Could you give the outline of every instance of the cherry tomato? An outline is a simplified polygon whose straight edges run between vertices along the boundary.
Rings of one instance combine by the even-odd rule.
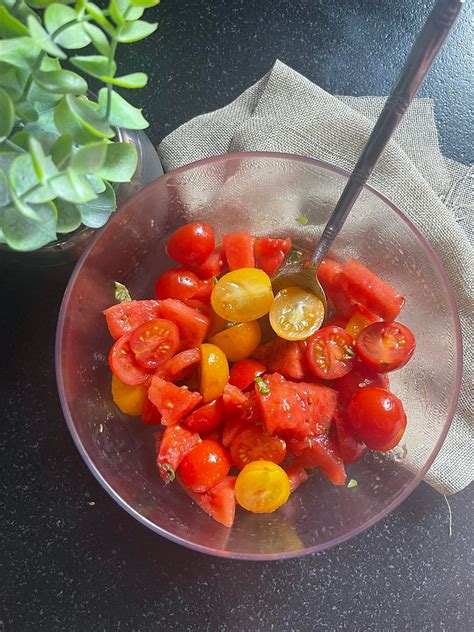
[[[220,348],[213,344],[205,343],[200,346],[201,352],[200,377],[200,384],[199,389],[205,402],[208,402],[219,397],[223,392],[229,378],[229,368],[227,359],[224,353]]]
[[[137,362],[134,354],[130,346],[130,339],[133,334],[127,334],[117,339],[111,349],[109,355],[109,364],[112,371],[116,378],[125,384],[132,385],[143,384],[149,376],[149,372]]]
[[[193,491],[199,493],[205,492],[225,479],[231,467],[231,462],[227,450],[219,443],[210,439],[206,439],[195,446],[182,460],[179,467],[179,474],[184,484]]]
[[[199,286],[194,298],[201,301],[208,303],[210,299],[214,286],[214,282],[210,279],[206,280],[199,280]]]
[[[112,397],[114,402],[123,413],[132,416],[140,416],[145,402],[147,399],[147,388],[143,384],[129,385],[122,382],[114,375],[112,375]]]
[[[343,329],[335,326],[330,326],[322,329],[314,334],[309,341],[307,346],[306,355],[309,368],[316,377],[323,379],[335,379],[343,376],[350,372],[354,366],[356,361],[355,353],[352,344],[353,343],[351,335]]]
[[[223,423],[225,415],[224,405],[221,397],[205,404],[193,412],[184,419],[183,422],[188,428],[197,432],[210,432],[220,427]]]
[[[371,324],[383,320],[379,316],[361,305],[355,307],[354,311],[350,319],[344,327],[355,340],[361,331]]]
[[[266,371],[266,367],[262,363],[250,358],[239,360],[231,369],[230,372],[229,383],[243,390],[254,383],[256,377],[263,375]]]
[[[261,340],[261,332],[259,322],[256,320],[236,324],[223,330],[210,338],[209,342],[219,347],[225,354],[228,360],[232,362],[236,362],[245,358],[251,355],[259,345]]]
[[[155,300],[133,300],[119,303],[108,308],[103,313],[106,318],[107,324],[111,335],[114,339],[118,339],[124,334],[133,332],[137,327],[147,321],[158,317],[160,304]]]
[[[156,281],[155,286],[155,294],[158,299],[165,299],[169,298],[178,299],[184,301],[193,297],[198,293],[201,287],[201,280],[192,272],[175,268],[167,269]]]
[[[274,511],[287,501],[290,493],[290,484],[288,476],[284,470],[278,465],[270,461],[258,460],[247,464],[241,471],[237,478],[235,489],[236,500],[241,506],[249,511],[256,513],[269,513]]]
[[[269,461],[279,464],[283,462],[286,456],[286,446],[285,441],[277,436],[269,434],[257,428],[249,428],[239,433],[233,441],[231,445],[230,452],[233,464],[241,469],[250,462],[262,460]]]
[[[270,322],[273,329],[278,336],[287,340],[302,340],[307,338],[319,329],[324,319],[325,312],[323,304],[314,294],[306,291],[299,287],[289,287],[283,289],[278,292],[273,301],[270,310]]]
[[[205,262],[213,250],[215,245],[214,232],[213,228],[208,224],[200,222],[195,222],[184,225],[172,234],[168,242],[166,250],[169,256],[180,264],[185,266],[194,265],[199,265]]]
[[[385,373],[400,368],[406,364],[413,354],[416,344],[414,335],[408,327],[396,322],[391,323],[381,322],[377,322],[365,328],[359,335],[356,342],[356,349],[359,356],[366,365],[381,373]]]
[[[255,320],[267,314],[273,300],[273,294],[270,279],[267,274],[261,270],[253,268],[243,268],[224,274],[214,287],[211,297],[211,303],[215,312],[224,319],[234,322],[242,322]]]
[[[348,405],[353,395],[360,389],[369,386],[374,386],[386,389],[389,389],[389,381],[386,374],[379,374],[370,369],[360,361],[357,361],[352,371],[340,378],[334,380],[331,385],[334,389],[338,391],[338,400],[344,406]]]
[[[130,346],[135,355],[137,362],[144,367],[151,370],[155,369],[171,358],[177,352],[179,345],[179,332],[177,326],[169,320],[159,318],[147,322],[136,329],[132,334],[130,340]]]
[[[393,448],[401,439],[407,423],[406,416],[402,403],[396,396],[386,389],[368,386],[359,390],[352,398],[348,410],[349,420],[357,436],[370,448],[377,451],[386,451]]]

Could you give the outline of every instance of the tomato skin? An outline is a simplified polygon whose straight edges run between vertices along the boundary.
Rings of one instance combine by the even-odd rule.
[[[229,268],[231,271],[243,268],[251,268],[255,267],[255,261],[253,249],[253,246],[255,239],[246,232],[239,233],[226,234],[222,236],[222,241],[226,258]]]
[[[229,472],[231,465],[230,458],[227,452],[223,446],[215,441],[207,439],[198,444],[184,457],[179,467],[179,474],[181,479],[186,486],[194,492],[198,493],[202,493],[207,491],[224,480]]]
[[[131,386],[118,380],[115,375],[112,375],[112,386],[111,386],[113,401],[123,413],[132,416],[140,416],[145,402],[147,399],[147,388],[142,384]]]
[[[360,332],[369,325],[373,323],[379,322],[383,319],[376,314],[361,305],[356,305],[350,319],[345,326],[343,326],[353,339],[356,339]]]
[[[369,367],[380,373],[386,373],[403,367],[410,359],[414,352],[416,344],[414,335],[408,327],[396,322],[391,323],[381,322],[377,322],[372,324],[365,328],[359,335],[356,342],[356,350],[361,360]]]
[[[307,447],[300,451],[295,460],[295,464],[305,467],[319,467],[325,476],[335,485],[344,485],[346,478],[346,474],[343,461],[341,457],[337,452],[335,447],[326,434],[315,437],[308,438]]]
[[[242,390],[244,390],[255,382],[255,378],[264,374],[267,369],[263,364],[251,358],[248,358],[237,361],[230,370],[229,384],[237,387]]]
[[[211,279],[213,276],[218,277],[221,275],[225,265],[224,251],[222,246],[218,246],[203,263],[198,266],[193,268],[193,270],[198,277],[203,280]]]
[[[200,280],[198,289],[194,297],[196,299],[204,302],[209,303],[213,288],[214,288],[214,282],[210,279],[205,280]]]
[[[273,293],[270,278],[261,270],[253,268],[242,268],[232,271],[222,276],[214,287],[211,297],[211,304],[215,312],[224,319],[234,322],[244,322],[256,320],[267,314],[273,301]]]
[[[284,440],[274,435],[271,435],[258,428],[250,427],[239,433],[232,442],[230,449],[230,453],[233,464],[240,469],[243,469],[249,462],[262,460],[269,461],[279,464],[283,462],[286,456],[286,445]]]
[[[292,246],[292,242],[290,238],[282,239],[264,237],[255,239],[254,247],[255,263],[256,267],[265,271],[270,277],[274,274],[290,251]]]
[[[110,334],[116,340],[127,333],[131,333],[139,326],[145,322],[159,317],[159,311],[160,303],[155,300],[137,300],[133,301],[125,301],[112,306],[103,311]]]
[[[154,375],[149,388],[148,397],[158,410],[162,417],[161,423],[166,426],[174,425],[191,412],[202,400],[202,396],[198,393],[190,391],[187,387],[179,387]]]
[[[136,361],[135,356],[130,346],[131,332],[116,340],[109,353],[109,365],[113,373],[118,380],[124,383],[132,386],[144,383],[149,376],[149,372]]]
[[[338,327],[333,326],[326,327],[318,331],[309,339],[306,351],[306,357],[309,368],[314,375],[321,379],[335,379],[343,376],[350,372],[354,367],[356,362],[356,357],[352,346],[353,342],[352,337],[347,331]]]
[[[135,356],[137,362],[145,368],[151,371],[163,364],[172,357],[179,347],[179,333],[178,329],[174,323],[166,319],[158,318],[144,323],[135,330],[131,335],[129,344]]]
[[[235,489],[236,500],[242,507],[254,513],[271,513],[284,504],[288,499],[290,492],[290,483],[287,475],[283,468],[270,461],[260,460],[248,463],[241,471],[237,478]]]
[[[201,286],[199,278],[192,272],[176,268],[170,268],[157,278],[155,285],[155,294],[157,298],[161,300],[169,298],[178,299],[184,301],[193,298],[198,292]]]
[[[274,338],[256,349],[251,356],[267,367],[268,371],[281,374],[286,378],[300,380],[305,377],[306,370],[305,353],[306,347],[304,341],[289,341],[278,338]]]
[[[331,387],[337,391],[339,402],[344,406],[348,405],[353,395],[359,390],[368,386],[374,386],[387,389],[389,388],[389,381],[387,376],[383,374],[378,374],[359,361],[358,361],[352,371],[342,377],[332,381]]]
[[[157,458],[156,463],[161,477],[166,484],[175,479],[175,474],[183,458],[201,441],[199,435],[188,430],[177,424],[166,428],[163,434],[157,433],[155,437],[155,441],[157,453]]]
[[[230,528],[234,522],[236,509],[235,490],[236,476],[228,476],[221,482],[204,493],[196,493],[184,485],[178,475],[178,479],[186,492],[195,503],[212,518],[224,526]]]
[[[181,301],[174,299],[167,299],[160,302],[160,313],[162,317],[170,320],[175,323],[179,330],[180,344],[180,350],[198,347],[206,337],[209,328],[210,320],[207,315],[192,308]]]
[[[348,414],[351,425],[355,433],[370,449],[384,452],[394,447],[399,441],[406,427],[406,415],[401,401],[390,391],[376,387],[369,387],[358,390],[352,398],[348,410]]]
[[[185,418],[182,423],[195,432],[210,432],[222,426],[225,416],[225,410],[222,398],[218,398],[209,402],[198,408]]]
[[[236,324],[226,328],[220,332],[209,338],[209,342],[217,346],[223,351],[230,362],[236,362],[248,357],[253,353],[260,343],[261,339],[261,332],[259,322],[256,320]]]
[[[201,222],[193,222],[185,225],[181,227],[171,235],[166,248],[168,255],[183,266],[199,265],[204,263],[214,249],[215,241],[213,228],[208,224]]]

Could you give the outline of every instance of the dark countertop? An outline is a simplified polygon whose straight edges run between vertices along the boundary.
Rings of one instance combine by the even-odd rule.
[[[7,365],[0,387],[2,405],[2,557],[0,630],[25,631],[193,630],[226,631],[314,630],[389,631],[409,630],[461,632],[474,629],[473,610],[469,600],[474,498],[472,487],[448,499],[452,510],[452,533],[450,537],[447,500],[423,483],[394,513],[354,540],[321,554],[284,562],[246,563],[208,557],[182,548],[152,533],[119,508],[92,477],[75,448],[64,423],[57,395],[53,361],[55,328],[60,302],[71,268],[46,271],[1,273],[0,347]],[[225,104],[268,70],[277,57],[335,94],[386,94],[416,31],[433,3],[425,0],[252,0],[164,0],[154,12],[162,26],[151,39],[132,48],[126,62],[126,71],[143,69],[150,74],[150,86],[144,90],[144,109],[152,124],[151,137],[154,143],[190,117]],[[472,96],[468,82],[469,18],[470,4],[423,88],[422,95],[435,97],[442,149],[447,156],[466,162],[472,160]]]

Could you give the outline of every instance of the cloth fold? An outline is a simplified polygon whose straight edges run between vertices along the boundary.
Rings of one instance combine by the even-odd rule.
[[[436,250],[451,281],[457,300],[463,333],[464,355],[463,382],[456,414],[443,447],[424,479],[441,493],[452,494],[466,487],[474,479],[474,408],[472,395],[474,382],[474,301],[473,297],[474,265],[473,239],[474,233],[474,168],[444,158],[440,151],[433,110],[433,102],[429,99],[418,99],[413,102],[370,178],[370,184],[389,198],[414,222]],[[323,160],[351,171],[385,102],[385,97],[333,96],[278,60],[267,74],[226,107],[194,118],[167,136],[157,149],[166,171],[210,156],[239,151],[267,151],[291,153]]]

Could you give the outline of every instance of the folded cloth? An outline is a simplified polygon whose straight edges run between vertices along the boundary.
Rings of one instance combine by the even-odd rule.
[[[447,437],[425,480],[443,494],[452,494],[466,487],[474,478],[473,440],[474,410],[472,394],[474,381],[474,301],[473,297],[474,261],[473,243],[474,231],[474,168],[443,158],[439,148],[432,101],[428,99],[418,99],[413,102],[371,176],[370,184],[384,194],[414,222],[435,248],[451,281],[457,301],[463,333],[464,355],[463,382],[456,414]],[[196,117],[167,136],[157,149],[166,171],[210,156],[241,151],[267,151],[291,153],[323,160],[351,171],[385,102],[383,97],[332,96],[278,60],[267,74],[228,105],[216,111]]]

